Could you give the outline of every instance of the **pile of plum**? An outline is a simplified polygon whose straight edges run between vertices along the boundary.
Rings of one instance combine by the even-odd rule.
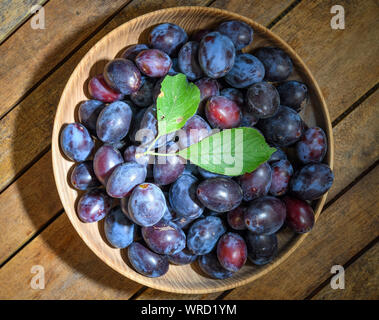
[[[220,24],[216,30],[201,30],[189,37],[181,27],[168,23],[158,25],[149,33],[148,44],[137,44],[126,48],[121,57],[108,62],[103,73],[90,78],[88,88],[91,99],[81,103],[78,112],[79,121],[63,126],[60,137],[61,150],[67,158],[76,162],[70,173],[72,187],[84,191],[78,200],[77,213],[82,222],[95,222],[104,218],[105,235],[110,245],[117,248],[126,248],[129,263],[138,272],[149,277],[163,276],[168,270],[170,263],[181,265],[197,261],[202,271],[211,278],[224,279],[241,269],[248,259],[255,265],[268,264],[276,256],[278,245],[276,233],[282,228],[288,227],[298,234],[312,230],[315,215],[310,202],[319,198],[328,191],[332,184],[334,176],[328,165],[322,162],[327,150],[327,137],[320,127],[308,127],[298,114],[308,102],[308,88],[304,83],[287,79],[293,71],[292,59],[281,49],[273,47],[256,48],[251,54],[240,52],[253,41],[253,29],[242,21],[228,21]],[[167,157],[142,154],[154,141],[153,150],[164,147],[169,154],[185,148],[211,134],[213,129],[227,129],[236,127],[255,127],[262,133],[269,144],[277,149],[268,161],[260,165],[255,171],[236,177],[229,177],[209,172],[174,155]],[[179,135],[175,133],[157,138],[156,101],[160,93],[161,83],[166,75],[175,75],[181,72],[200,89],[201,101],[196,115],[189,119]],[[201,130],[202,134],[196,134],[196,129]]]

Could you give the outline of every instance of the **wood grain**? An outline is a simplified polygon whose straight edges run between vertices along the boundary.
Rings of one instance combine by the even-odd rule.
[[[326,17],[330,18],[329,8],[319,7],[312,2],[304,0],[292,10],[290,16],[283,18],[287,23],[279,23],[274,26],[274,31],[289,41],[295,50],[299,47],[300,55],[306,58],[312,70],[316,72],[317,78],[328,99],[328,105],[333,121],[341,112],[341,104],[343,110],[355,102],[356,92],[366,92],[371,88],[374,71],[370,69],[367,76],[361,77],[361,65],[368,65],[370,60],[375,66],[375,59],[371,59],[377,50],[368,40],[376,34],[375,28],[370,27],[364,31],[369,34],[362,39],[361,35],[362,25],[351,22],[350,31],[338,36],[329,33],[324,30],[324,25],[315,18],[310,19],[309,15],[314,9],[315,17],[320,17],[329,27],[329,21]],[[132,1],[126,8],[79,50],[13,110],[0,120],[0,190],[10,183],[16,176],[50,144],[52,124],[56,106],[64,86],[74,68],[87,51],[108,32],[127,20],[149,11],[166,6],[173,6],[177,1],[141,1]],[[354,22],[357,18],[362,23],[370,25],[375,24],[377,19],[372,17],[371,13],[366,16],[362,12],[370,9],[371,0],[362,2],[359,9],[355,11],[353,2],[348,2],[344,5],[347,12],[352,11]],[[330,70],[349,70],[349,76],[341,76],[344,72],[330,72],[326,69],[327,76],[320,73],[319,67],[328,64],[328,60],[333,61],[334,65],[329,65]],[[240,2],[239,6],[234,9],[250,17],[254,15],[255,10],[244,11],[245,2]],[[317,43],[308,43],[311,49],[307,51],[302,44],[311,41],[308,39],[318,39]],[[331,93],[327,91],[329,86],[334,86],[339,83],[339,87]],[[338,59],[331,59],[336,53],[335,47],[344,49],[338,51]],[[347,40],[352,43],[358,43],[358,46],[342,45]],[[319,47],[324,41],[328,46]],[[296,42],[291,38],[296,33]],[[303,21],[300,27],[297,21]],[[293,25],[297,25],[298,29],[294,29]],[[353,82],[355,87],[349,88]],[[319,29],[324,31],[319,34]],[[289,18],[294,15],[295,19]]]
[[[331,133],[331,126],[325,102],[316,83],[308,69],[291,48],[283,41],[261,25],[241,16],[217,9],[200,7],[182,7],[156,11],[133,20],[114,30],[100,41],[88,52],[75,69],[65,87],[57,111],[54,123],[52,143],[53,170],[59,194],[66,212],[76,230],[89,247],[105,262],[114,269],[127,277],[140,283],[160,290],[181,293],[208,293],[233,288],[257,279],[277,266],[296,250],[308,234],[296,235],[281,233],[282,240],[279,245],[279,253],[277,258],[273,263],[262,268],[258,268],[247,264],[229,279],[219,280],[210,279],[195,271],[192,266],[171,266],[167,274],[158,278],[148,278],[137,273],[125,263],[122,251],[110,248],[103,240],[96,223],[90,224],[81,222],[76,213],[75,202],[78,196],[77,192],[67,185],[67,175],[73,164],[62,156],[59,146],[59,135],[63,125],[75,121],[75,107],[86,98],[83,88],[88,78],[102,71],[104,67],[104,62],[112,59],[124,48],[125,44],[132,44],[138,41],[145,30],[155,25],[165,22],[171,22],[179,25],[190,33],[201,28],[211,28],[223,21],[234,20],[240,20],[252,26],[255,31],[255,44],[278,46],[286,51],[293,61],[295,68],[293,77],[307,84],[310,93],[309,104],[303,118],[308,123],[313,122],[324,129],[328,138],[328,150],[325,160],[333,168],[333,139]],[[326,195],[314,202],[316,220],[326,199]],[[118,39],[123,39],[122,44]]]
[[[379,244],[377,243],[367,251],[357,260],[347,268],[345,268],[345,289],[341,289],[333,290],[329,284],[327,285],[312,298],[314,300],[379,300],[379,270],[378,266],[379,248]]]
[[[56,189],[52,170],[51,153],[46,154],[19,179],[0,195],[0,223],[1,227],[0,238],[0,264],[30,238],[58,212],[63,209]]]
[[[31,16],[31,9],[34,5],[38,5],[42,6],[48,0],[2,0],[0,3],[0,44],[20,25]]]
[[[332,264],[343,264],[374,238],[378,231],[378,194],[379,168],[375,168],[322,214],[316,227],[295,254],[280,267],[250,285],[233,290],[226,298],[231,299],[240,299],[303,298],[317,285],[330,276],[330,269]],[[125,299],[142,287],[111,270],[86,247],[70,224],[66,216],[63,214],[0,270],[0,299],[83,299],[90,298]],[[166,293],[148,288],[138,299],[213,299],[218,294],[204,295],[181,295]],[[39,291],[33,290],[28,286],[33,275],[29,272],[32,265],[43,265],[48,278],[46,289]]]
[[[20,178],[0,195],[0,225],[7,225],[6,229],[1,232],[0,239],[3,244],[0,250],[0,264],[35,233],[51,218],[63,208],[58,197],[53,177],[51,163],[51,151],[49,151]],[[281,8],[278,0],[264,2],[266,4],[271,3],[270,9],[265,7],[266,17],[270,11],[273,19],[279,13],[278,9]],[[6,214],[12,208],[13,218],[10,222]],[[261,11],[256,10],[258,19]],[[142,10],[147,9],[141,7],[137,10]],[[220,8],[220,1],[216,1]],[[46,192],[49,194],[46,198]],[[132,7],[131,3],[128,7]],[[38,200],[43,199],[43,201]]]
[[[343,265],[369,243],[379,235],[379,219],[378,215],[379,205],[378,199],[379,195],[379,167],[376,167],[353,187],[323,212],[311,233],[299,248],[296,253],[274,270],[265,276],[250,284],[233,290],[225,299],[303,299],[307,296],[321,283],[330,277],[330,268],[336,264]]]
[[[329,11],[335,3],[331,1],[323,1],[313,0],[311,1],[302,1],[286,16],[271,29],[289,43],[304,60],[314,74],[320,86],[329,107],[332,121],[345,111],[352,103],[357,100],[376,84],[378,80],[379,68],[377,57],[379,50],[379,21],[378,17],[379,4],[377,0],[357,1],[344,1],[343,6],[345,10],[345,30],[333,30],[330,26],[330,21],[333,15]]]
[[[244,1],[238,0],[217,0],[212,3],[211,7],[222,9],[241,14],[259,23],[267,26],[288,7],[295,1],[293,0],[284,0],[280,1],[276,0],[265,1],[255,0]]]
[[[129,299],[141,286],[114,271],[101,262],[81,240],[76,232],[72,227],[66,215],[62,215],[0,270],[0,299]],[[30,282],[35,274],[31,274],[31,268],[36,265],[43,266],[45,274],[45,289],[41,290],[31,289]]]
[[[149,11],[158,9],[164,6],[170,7],[176,4],[206,4],[210,0],[186,0],[180,1],[170,0],[164,1],[140,0],[136,0],[125,8],[101,30],[95,35],[45,81],[39,86],[2,119],[0,121],[0,191],[10,183],[25,167],[29,163],[35,160],[50,144],[53,121],[57,105],[59,101],[63,88],[72,72],[80,60],[93,45],[109,32],[126,21]]]
[[[82,1],[74,0],[50,0],[45,7],[46,25],[46,30],[32,30],[29,24],[23,25],[0,49],[0,55],[6,59],[0,59],[0,80],[3,84],[0,88],[0,95],[4,101],[0,106],[0,117],[18,102],[25,94],[68,55],[76,48],[82,46],[82,42],[86,42],[92,33],[116,12],[132,0],[118,0],[114,1],[108,0],[86,0]],[[206,4],[208,0],[182,0],[175,1],[176,5],[201,5]],[[155,7],[155,1],[150,0],[144,5]],[[28,45],[24,46],[25,38],[28,38]],[[18,80],[14,81],[14,74],[17,74]],[[167,7],[174,1],[166,3]],[[137,1],[135,5],[142,1]]]
[[[111,15],[130,0],[105,1],[101,0],[86,0],[82,1],[74,0],[51,0],[45,6],[45,30],[33,30],[29,23],[25,24],[0,47],[0,54],[3,58],[0,62],[0,96],[4,101],[0,107],[0,117],[19,101],[24,94],[37,83],[55,66],[76,47],[89,36]],[[29,40],[25,46],[25,39]]]
[[[379,146],[377,142],[379,139],[379,116],[378,112],[379,102],[379,92],[378,90],[365,101],[357,108],[333,128],[333,132],[335,140],[335,164],[334,169],[335,179],[332,187],[328,194],[328,200],[334,197],[347,186],[357,177],[379,159]]]

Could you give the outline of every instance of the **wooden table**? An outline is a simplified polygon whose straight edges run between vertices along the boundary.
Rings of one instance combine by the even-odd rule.
[[[0,182],[0,299],[375,299],[379,298],[378,246],[379,222],[379,169],[378,165],[379,151],[378,81],[379,71],[379,5],[377,0],[354,1],[232,0],[52,0],[0,1]],[[335,142],[335,182],[329,194],[326,206],[316,226],[298,250],[278,268],[251,284],[229,291],[206,295],[181,295],[162,292],[144,287],[117,274],[95,256],[81,240],[65,215],[55,187],[51,162],[51,134],[55,110],[64,86],[74,68],[86,52],[102,37],[114,28],[135,17],[159,8],[192,5],[217,7],[242,14],[268,27],[291,45],[304,60],[314,74],[325,96],[333,123]],[[343,5],[345,12],[345,30],[333,30],[330,25],[331,7],[335,4]],[[332,290],[330,284],[332,265],[342,265],[345,269],[345,290]],[[45,16],[45,29],[32,30],[30,8],[35,4],[43,5]],[[45,289],[32,289],[30,284],[33,277],[32,268],[36,265],[43,266],[45,273]]]

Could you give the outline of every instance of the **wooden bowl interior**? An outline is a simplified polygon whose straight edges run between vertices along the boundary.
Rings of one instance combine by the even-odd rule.
[[[239,19],[254,27],[254,40],[251,46],[243,51],[248,52],[254,47],[271,45],[278,46],[287,52],[291,57],[295,66],[295,71],[290,79],[299,79],[308,85],[310,93],[309,103],[302,115],[304,120],[311,126],[318,125],[326,131],[329,139],[329,150],[325,161],[332,166],[333,144],[331,127],[327,108],[319,88],[312,75],[302,61],[292,49],[279,38],[262,26],[244,17],[222,10],[200,7],[182,7],[157,11],[132,20],[115,29],[96,44],[83,58],[72,74],[63,92],[57,111],[54,126],[52,145],[52,150],[54,173],[59,194],[67,214],[73,225],[86,244],[106,263],[121,274],[144,285],[166,291],[180,293],[209,293],[233,288],[250,282],[268,272],[278,265],[294,251],[307,235],[296,235],[285,228],[279,232],[279,256],[271,263],[260,268],[248,262],[244,267],[231,278],[224,280],[214,280],[207,277],[200,272],[195,264],[184,266],[178,266],[170,265],[169,273],[159,278],[150,278],[142,276],[129,267],[124,250],[115,249],[106,243],[101,235],[102,223],[84,224],[78,219],[75,208],[78,196],[78,192],[69,186],[67,176],[74,163],[64,158],[59,147],[59,135],[62,125],[76,121],[75,111],[80,102],[88,99],[87,90],[87,83],[89,78],[97,74],[102,73],[105,63],[118,55],[126,46],[137,43],[146,43],[147,32],[155,25],[166,22],[170,22],[180,25],[190,34],[199,29],[216,27],[220,22],[233,19]],[[327,196],[325,195],[313,204],[317,219]]]

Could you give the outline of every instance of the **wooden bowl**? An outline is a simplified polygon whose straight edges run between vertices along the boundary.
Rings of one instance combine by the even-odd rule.
[[[208,278],[198,271],[196,264],[181,266],[170,265],[169,272],[164,276],[157,278],[149,278],[136,273],[128,264],[125,258],[125,251],[110,247],[103,239],[101,232],[102,223],[82,223],[77,216],[75,206],[79,193],[68,185],[68,174],[73,163],[64,158],[59,147],[59,134],[63,125],[75,121],[75,109],[80,102],[89,99],[86,95],[86,87],[89,77],[101,73],[106,62],[114,58],[123,49],[130,44],[141,43],[146,43],[147,34],[152,27],[160,23],[169,22],[180,25],[190,34],[200,29],[216,27],[220,22],[233,19],[242,20],[254,28],[254,40],[251,46],[243,50],[248,53],[254,47],[271,45],[279,47],[289,54],[293,61],[295,70],[290,79],[299,79],[308,85],[310,94],[309,103],[301,117],[311,126],[317,125],[325,130],[328,138],[328,152],[325,160],[332,168],[333,162],[333,144],[332,129],[326,104],[319,87],[311,73],[297,53],[281,39],[263,26],[240,15],[217,9],[204,7],[180,7],[156,11],[134,19],[118,27],[103,38],[85,55],[72,74],[63,92],[57,111],[54,124],[52,143],[52,154],[54,173],[59,194],[66,212],[73,225],[81,237],[97,256],[115,270],[127,277],[144,285],[161,290],[178,293],[199,294],[221,291],[237,287],[248,283],[266,274],[284,261],[301,243],[308,234],[296,235],[286,228],[278,234],[279,242],[279,252],[277,258],[270,264],[260,267],[248,263],[231,278],[223,280],[216,280]],[[314,202],[315,218],[318,219],[326,198],[325,194],[321,199]]]

